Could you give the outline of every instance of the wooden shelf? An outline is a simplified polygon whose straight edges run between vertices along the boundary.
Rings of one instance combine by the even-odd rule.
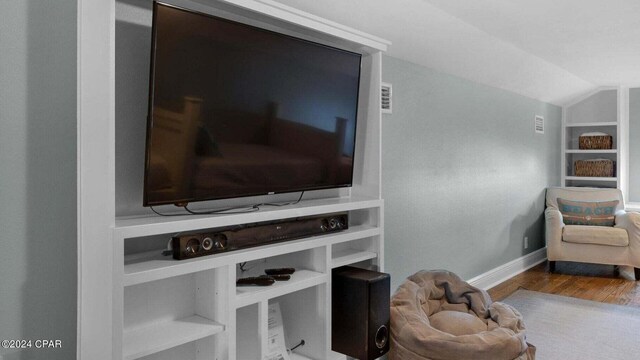
[[[596,181],[611,182],[615,182],[619,179],[616,177],[582,177],[572,176],[568,176],[564,179],[568,180],[572,180],[591,181]]]
[[[123,218],[116,219],[115,226],[115,235],[122,238],[131,238],[189,231],[235,225],[300,217],[313,215],[380,207],[384,201],[380,199],[354,196],[350,197],[308,200],[282,207],[262,207],[260,211],[242,214],[192,215],[164,217],[158,216]]]
[[[141,254],[125,256],[123,286],[129,286],[210,269],[233,264],[240,262],[253,260],[271,256],[277,253],[299,251],[329,244],[343,242],[380,235],[382,229],[368,225],[359,225],[340,232],[266,245],[259,247],[244,249],[186,260],[175,260],[170,256],[162,256],[160,250]]]
[[[617,149],[597,150],[585,150],[573,149],[564,150],[566,154],[615,154],[617,153]]]
[[[566,124],[566,127],[599,127],[614,126],[618,126],[617,122],[594,122],[590,123],[580,123]]]
[[[175,320],[124,331],[123,340],[124,360],[131,360],[136,359],[181,345],[190,342],[214,335],[224,331],[224,326],[214,321],[196,315],[191,317],[183,319]]]
[[[377,256],[376,252],[363,251],[355,249],[347,249],[333,254],[332,259],[332,268],[334,268],[372,259],[376,258]]]
[[[301,269],[292,274],[290,281],[279,281],[270,286],[249,286],[236,288],[236,299],[235,304],[237,309],[238,308],[263,301],[286,294],[321,284],[326,283],[328,276],[326,274],[309,270]]]

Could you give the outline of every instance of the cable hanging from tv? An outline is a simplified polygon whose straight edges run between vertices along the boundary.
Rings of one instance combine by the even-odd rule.
[[[305,192],[306,191],[302,191],[299,197],[296,201],[277,203],[262,203],[246,206],[231,207],[220,209],[211,210],[203,211],[196,211],[189,209],[187,205],[182,206],[187,213],[191,215],[212,215],[235,214],[255,212],[259,211],[261,207],[266,206],[272,206],[279,207],[298,204],[302,199]],[[160,216],[183,216],[186,214],[180,213],[174,213],[168,214],[162,213],[158,211],[152,206],[149,208],[156,214]]]

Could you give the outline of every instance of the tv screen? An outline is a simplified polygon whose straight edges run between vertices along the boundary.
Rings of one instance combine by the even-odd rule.
[[[179,204],[197,201],[351,186],[353,169],[361,55],[236,22],[160,3],[154,1],[151,71],[144,188],[144,205]]]

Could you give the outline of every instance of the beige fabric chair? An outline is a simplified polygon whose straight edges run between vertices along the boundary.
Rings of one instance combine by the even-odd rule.
[[[624,208],[624,201],[621,191],[617,189],[585,188],[554,188],[547,189],[546,198],[547,207],[545,211],[546,229],[547,253],[551,271],[555,270],[555,261],[567,261],[616,265],[634,266],[636,280],[640,279],[640,213],[626,212]],[[558,207],[557,198],[575,201],[602,201],[619,200],[616,210],[614,227],[571,225],[564,225],[562,215]]]

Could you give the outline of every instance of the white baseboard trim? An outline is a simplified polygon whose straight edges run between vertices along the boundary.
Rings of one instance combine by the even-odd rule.
[[[635,202],[633,203],[626,203],[625,206],[625,211],[630,212],[639,212],[640,210],[640,203]]]
[[[547,259],[547,248],[545,247],[513,260],[507,263],[488,271],[469,280],[467,282],[476,287],[486,290],[491,288],[529,269],[543,262]]]

